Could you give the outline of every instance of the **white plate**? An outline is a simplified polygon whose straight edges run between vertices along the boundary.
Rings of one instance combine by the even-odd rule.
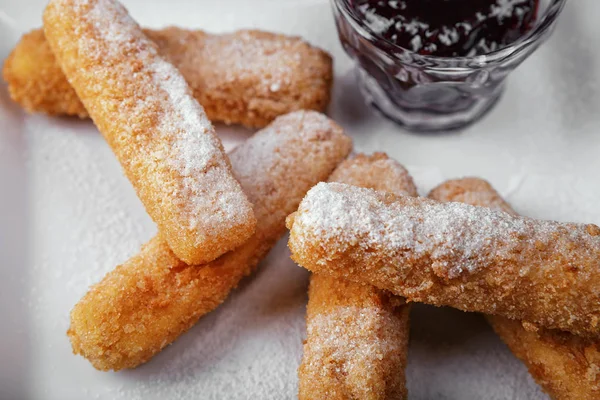
[[[227,302],[147,364],[133,371],[110,373],[95,371],[85,359],[72,355],[66,334],[69,310],[95,281],[139,250],[139,246],[156,232],[111,152],[90,122],[26,115],[8,99],[5,85],[0,85],[0,399],[222,399],[295,399],[297,387],[296,369],[301,356],[301,342],[305,334],[306,272],[290,262],[284,240],[276,247],[254,276],[244,281]],[[490,180],[522,214],[541,218],[599,223],[600,119],[600,26],[597,22],[600,6],[596,0],[578,0],[567,5],[555,36],[514,74],[498,107],[481,122],[459,134],[428,136],[409,135],[365,108],[355,86],[351,66],[338,43],[327,0],[186,1],[182,0],[149,1],[125,1],[133,16],[146,26],[182,25],[220,32],[248,26],[301,35],[335,55],[336,85],[330,113],[354,137],[357,150],[368,152],[384,150],[408,166],[424,192],[446,178],[477,174]],[[524,368],[499,341],[479,315],[419,306],[414,308],[407,378],[411,399],[545,399]],[[0,59],[4,59],[23,31],[39,26],[44,1],[0,0]],[[244,130],[218,127],[228,147],[248,136]]]

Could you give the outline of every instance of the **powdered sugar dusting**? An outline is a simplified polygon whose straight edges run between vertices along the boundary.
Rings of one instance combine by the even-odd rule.
[[[157,59],[149,68],[154,71],[153,79],[156,87],[167,93],[172,109],[163,111],[164,113],[161,118],[161,127],[166,131],[186,133],[177,136],[177,140],[173,144],[171,162],[184,177],[194,176],[205,171],[211,162],[217,162],[219,144],[214,138],[214,129],[198,102],[191,95],[186,82],[174,66],[161,59]]]
[[[371,358],[380,360],[390,351],[398,348],[398,343],[387,341],[374,340],[372,333],[381,330],[381,338],[394,337],[394,333],[402,329],[398,318],[394,318],[389,312],[377,307],[356,307],[346,306],[344,307],[337,307],[329,313],[317,315],[311,319],[307,327],[308,336],[319,336],[319,341],[310,348],[317,354],[323,354],[327,350],[333,351],[333,357],[342,360],[352,359],[359,364],[366,359]]]
[[[402,257],[429,258],[435,271],[439,275],[454,278],[464,274],[474,273],[490,264],[485,259],[493,253],[495,260],[515,260],[526,247],[534,248],[542,243],[550,245],[558,241],[565,248],[575,240],[590,251],[600,254],[600,229],[594,225],[564,224],[551,221],[538,221],[484,208],[458,203],[439,203],[424,199],[405,197],[391,197],[375,191],[337,183],[321,184],[310,190],[302,203],[294,221],[303,232],[313,234],[323,239],[324,243],[334,243],[341,252],[353,245],[366,249],[376,249],[381,253]],[[301,247],[306,234],[295,235]]]
[[[322,369],[321,374],[326,375],[325,369],[334,368],[337,374],[355,379],[360,377],[366,385],[352,388],[358,391],[369,391],[368,382],[373,380],[381,371],[369,367],[375,365],[388,358],[394,353],[403,351],[401,342],[390,340],[398,337],[399,332],[403,332],[402,321],[385,309],[377,307],[366,307],[345,306],[337,307],[330,312],[316,315],[308,320],[307,335],[309,342],[305,347],[304,363],[311,369]]]
[[[321,94],[328,92],[332,72],[330,57],[324,52],[312,47],[300,38],[250,30],[242,30],[231,34],[207,36],[197,55],[190,54],[188,69],[199,63],[208,65],[219,72],[206,72],[207,80],[202,84],[208,87],[236,83],[240,88],[251,87],[253,92],[253,102],[247,105],[251,109],[256,108],[258,112],[273,100],[290,111],[301,108],[322,109],[327,104],[328,96]]]
[[[295,209],[298,203],[297,199],[302,197],[308,188],[303,189],[304,182],[314,182],[317,172],[321,175],[319,179],[325,179],[340,161],[346,157],[352,146],[351,141],[344,133],[340,126],[323,114],[312,111],[298,111],[277,118],[276,120],[229,154],[236,177],[244,187],[253,187],[257,189],[246,192],[250,201],[255,204],[269,204],[264,207],[255,207],[255,214],[258,221],[257,230],[279,229],[281,219],[285,219],[288,214],[282,215],[283,210],[290,209],[282,203],[297,202],[290,208]],[[269,202],[264,199],[281,196],[281,201]],[[274,183],[273,175],[283,176]],[[300,163],[295,159],[302,156],[304,162]]]
[[[228,168],[225,161],[220,143],[215,134],[214,129],[200,105],[193,97],[188,85],[177,69],[159,56],[155,47],[142,37],[141,30],[119,3],[109,0],[97,0],[87,15],[103,39],[109,43],[109,52],[115,55],[135,45],[139,48],[141,40],[147,42],[140,53],[143,63],[142,68],[151,72],[153,85],[156,92],[151,101],[162,105],[158,129],[159,135],[168,140],[168,149],[160,148],[151,154],[154,159],[164,159],[182,178],[179,193],[174,193],[188,216],[190,230],[206,223],[206,219],[216,218],[215,222],[207,221],[209,226],[213,223],[236,225],[240,223],[245,215],[243,211],[247,206],[245,199],[230,190],[231,182],[227,177]],[[201,175],[207,180],[216,196],[198,187],[198,179]],[[208,199],[210,203],[215,204],[221,212],[208,215],[205,211]],[[147,99],[141,98],[135,108],[141,113],[148,106]],[[166,102],[161,101],[162,94],[166,95]],[[89,0],[82,0],[80,4],[87,4]]]
[[[177,132],[176,139],[171,146],[167,159],[168,163],[181,175],[183,184],[179,198],[181,207],[185,208],[189,217],[189,228],[193,229],[204,224],[208,218],[216,218],[215,223],[221,224],[228,219],[223,216],[233,216],[232,223],[237,224],[242,223],[246,204],[245,199],[238,194],[230,190],[231,184],[226,175],[228,168],[213,127],[200,105],[192,96],[184,79],[172,65],[158,58],[150,67],[154,72],[153,78],[155,85],[167,94],[172,108],[163,111],[160,123],[160,132]],[[207,199],[221,211],[210,216],[205,213]],[[210,183],[209,190],[198,187],[198,176],[203,176]]]
[[[238,246],[250,237],[254,229],[255,221],[251,205],[233,176],[222,146],[202,108],[192,96],[192,92],[176,68],[160,57],[156,44],[149,39],[116,0],[52,0],[44,13],[46,36],[69,81],[114,152],[148,212],[173,251],[180,259],[190,264],[207,262]],[[64,33],[73,26],[72,35]]]
[[[211,117],[228,123],[241,123],[248,126],[264,127],[276,117],[296,110],[307,109],[320,111],[324,110],[329,101],[332,76],[332,59],[325,51],[312,46],[300,38],[256,30],[241,30],[226,34],[214,35],[199,31],[190,31],[177,28],[169,28],[164,30],[146,32],[159,44],[160,50],[185,76],[196,97],[205,107]]]
[[[350,148],[350,140],[344,137],[342,128],[325,115],[314,111],[307,111],[301,110],[279,117],[270,125],[242,146],[235,149],[230,155],[231,161],[239,180],[250,177],[255,180],[268,180],[268,175],[260,173],[264,168],[265,160],[275,160],[289,156],[282,152],[289,144],[282,141],[281,137],[287,137],[292,141],[313,142],[321,141],[321,147],[330,148],[325,142],[331,142],[331,146],[336,142],[346,142],[346,148]]]

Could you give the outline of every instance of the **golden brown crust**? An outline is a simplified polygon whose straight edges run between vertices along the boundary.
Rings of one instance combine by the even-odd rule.
[[[42,112],[52,115],[70,115],[82,118],[88,117],[88,113],[64,75],[46,39],[42,29],[37,29],[25,34],[6,60],[3,67],[3,78],[8,84],[9,93],[12,99],[19,104],[29,113]]]
[[[304,354],[299,370],[299,399],[361,400],[405,399],[407,395],[405,375],[409,329],[409,307],[403,299],[368,285],[323,275],[312,274],[307,309],[307,338],[304,345]],[[417,195],[416,188],[409,174],[400,164],[380,152],[369,156],[360,154],[343,162],[333,173],[330,180],[401,194]]]
[[[530,373],[543,390],[556,400],[594,400],[600,398],[600,347],[597,339],[587,339],[565,332],[541,328],[538,330],[526,329],[522,322],[496,316],[488,316],[488,320],[496,332],[515,355],[525,363]]]
[[[71,312],[71,324],[68,334],[72,343],[74,353],[83,355],[99,370],[133,368],[148,360],[196,323],[200,317],[216,308],[244,276],[248,275],[285,231],[284,222],[286,216],[297,207],[302,197],[311,186],[327,177],[351,150],[351,141],[337,124],[318,113],[300,111],[281,117],[231,152],[230,157],[234,172],[254,206],[258,222],[255,235],[241,247],[205,265],[188,266],[177,258],[157,236],[143,247],[140,253],[108,274],[84,296]]]
[[[158,45],[158,51],[179,69],[192,89],[195,97],[203,105],[210,121],[244,125],[250,127],[264,127],[278,116],[300,109],[324,111],[329,103],[333,74],[332,59],[326,52],[310,45],[300,38],[254,30],[242,30],[227,34],[214,35],[198,30],[194,31],[172,27],[160,30],[145,29],[144,33]],[[42,112],[52,115],[71,115],[87,118],[87,111],[66,79],[50,48],[42,30],[38,29],[24,35],[4,64],[3,74],[13,100],[29,112]]]
[[[85,357],[99,370],[117,370],[135,367],[147,361],[195,324],[200,317],[216,308],[243,277],[249,274],[251,270],[272,246],[274,240],[260,240],[255,237],[239,248],[206,265],[200,266],[189,266],[181,261],[173,254],[168,245],[157,236],[143,246],[141,252],[109,273],[84,296],[71,312],[71,324],[67,333],[71,340],[74,353]]]
[[[311,278],[307,311],[307,338],[305,342],[303,358],[298,372],[299,378],[299,399],[366,400],[391,399],[405,399],[407,395],[405,375],[409,330],[409,307],[403,299],[370,286],[338,278],[314,274]]]
[[[177,256],[189,264],[209,262],[244,243],[253,234],[256,223],[252,207],[232,173],[221,143],[202,108],[195,99],[180,73],[157,53],[157,45],[146,37],[124,8],[115,0],[51,0],[44,13],[44,25],[46,37],[67,78],[90,114],[94,122],[111,147],[151,218],[158,226],[159,231]]]
[[[450,180],[443,183],[432,189],[428,196],[431,199],[442,202],[459,202],[475,206],[486,207],[506,212],[513,215],[518,215],[512,208],[488,182],[480,178],[469,177],[456,180]]]
[[[353,185],[396,194],[401,195],[418,196],[417,189],[412,178],[406,169],[398,162],[390,158],[385,153],[377,152],[371,155],[359,154],[353,156],[341,163],[339,167],[335,170],[329,180],[331,182],[340,182]]]
[[[600,295],[596,289],[600,284],[600,229],[594,225],[572,224],[533,220],[483,208],[457,203],[439,203],[431,200],[386,194],[336,183],[321,183],[310,190],[296,213],[288,219],[292,257],[296,262],[312,271],[364,282],[405,297],[411,301],[450,306],[466,311],[484,312],[527,321],[551,328],[567,330],[581,335],[594,336],[600,332]]]
[[[486,316],[489,322],[497,333],[515,355],[523,361],[536,381],[554,400],[590,400],[600,398],[600,347],[597,339],[587,339],[565,332],[536,327],[530,324],[497,316]],[[516,214],[488,182],[477,178],[466,178],[445,182],[432,191],[429,196],[437,201],[457,201],[479,206],[493,208]]]

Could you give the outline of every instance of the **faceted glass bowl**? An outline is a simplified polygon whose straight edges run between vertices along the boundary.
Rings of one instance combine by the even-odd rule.
[[[537,20],[531,30],[508,46],[487,54],[470,57],[442,57],[421,55],[392,43],[378,35],[367,26],[348,0],[332,0],[336,24],[341,42],[347,54],[356,61],[358,81],[365,100],[392,120],[412,131],[438,131],[459,129],[479,119],[496,103],[503,90],[505,78],[549,37],[567,0],[540,0]]]

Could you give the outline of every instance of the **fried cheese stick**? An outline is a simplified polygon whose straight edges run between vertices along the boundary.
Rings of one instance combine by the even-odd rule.
[[[528,368],[530,373],[543,390],[556,400],[591,400],[600,398],[600,348],[598,339],[587,339],[566,332],[535,327],[529,324],[499,316],[488,315],[487,319],[496,332],[509,348]],[[489,183],[484,180],[476,178],[465,178],[445,182],[430,192],[429,197],[435,200],[445,202],[456,201],[478,206],[496,209],[515,215],[517,214]]]
[[[324,111],[329,103],[333,74],[332,59],[328,53],[309,44],[300,38],[256,30],[242,30],[227,34],[215,35],[199,30],[190,30],[171,27],[159,30],[144,29],[144,33],[157,44],[159,53],[177,67],[191,88],[194,96],[204,108],[209,119],[214,122],[222,122],[262,128],[278,116],[300,109]],[[41,112],[52,115],[70,115],[85,118],[89,114],[64,75],[41,29],[36,29],[24,35],[4,63],[3,74],[12,99],[29,112]]]
[[[251,205],[231,172],[231,167],[213,127],[177,69],[158,55],[157,47],[142,31],[123,6],[115,0],[51,0],[44,13],[44,25],[46,37],[66,76],[115,154],[150,216],[157,224],[160,232],[178,258],[189,264],[208,262],[244,243],[253,234],[256,223]]]
[[[230,157],[235,174],[253,204],[258,222],[255,234],[243,245],[208,264],[188,266],[176,257],[165,242],[157,236],[144,246],[140,252],[108,274],[83,297],[71,312],[71,324],[68,332],[75,354],[81,354],[100,370],[133,368],[147,361],[195,324],[199,319],[222,303],[243,277],[251,273],[285,231],[285,217],[295,210],[307,190],[321,180],[325,180],[351,150],[351,141],[337,124],[319,113],[299,111],[279,118],[232,151]]]
[[[302,362],[299,369],[299,399],[364,400],[405,399],[407,395],[405,373],[409,331],[409,308],[404,299],[371,286],[325,275],[313,274],[310,281],[307,315],[307,334]],[[371,156],[359,155],[342,163],[330,177],[330,181],[341,182],[403,195],[417,196],[416,188],[410,176],[404,167],[381,152]]]
[[[293,260],[309,270],[368,283],[413,301],[523,320],[550,328],[566,330],[581,335],[593,336],[600,334],[600,227],[593,225],[540,221],[511,215],[504,212],[458,203],[441,203],[426,199],[394,195],[337,183],[320,183],[308,192],[297,212],[287,219],[291,233],[289,243]]]

